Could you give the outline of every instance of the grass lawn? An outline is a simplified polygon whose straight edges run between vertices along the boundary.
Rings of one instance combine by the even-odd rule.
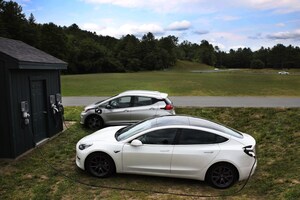
[[[201,181],[145,176],[118,174],[110,178],[102,179],[95,178],[78,169],[75,164],[75,145],[78,140],[91,132],[83,128],[78,122],[78,118],[82,107],[67,107],[65,113],[65,119],[77,121],[77,122],[62,133],[18,160],[0,160],[0,199],[125,199],[198,199],[194,197],[179,196],[167,194],[167,195],[149,192],[136,192],[123,190],[110,189],[106,187],[117,187],[142,190],[153,190],[163,192],[178,193],[194,195],[212,195],[229,194],[239,189],[244,182],[239,183],[227,190],[219,190],[211,188]],[[177,113],[203,117],[220,122],[252,135],[257,140],[258,168],[246,187],[238,194],[233,197],[223,197],[219,199],[300,199],[300,161],[299,157],[300,153],[299,147],[300,141],[300,108],[286,109],[281,108],[275,109],[263,108],[177,108]],[[92,187],[75,182],[77,181],[96,187]],[[54,170],[53,167],[59,171]]]
[[[171,96],[300,96],[300,76],[298,71],[294,71],[289,75],[278,75],[276,70],[271,70],[267,69],[261,70],[249,70],[231,71],[208,73],[192,73],[191,70],[213,70],[210,66],[184,61],[178,61],[177,65],[173,69],[164,71],[129,73],[107,73],[79,75],[64,75],[61,77],[62,87],[62,92],[63,96],[110,96],[126,90],[138,89],[155,90],[166,92]]]

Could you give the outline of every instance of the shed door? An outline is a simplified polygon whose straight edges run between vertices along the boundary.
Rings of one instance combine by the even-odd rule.
[[[45,82],[41,80],[34,80],[32,81],[31,82],[31,91],[32,111],[32,118],[33,128],[34,140],[36,143],[46,138],[47,136],[47,120],[46,103],[46,99]]]

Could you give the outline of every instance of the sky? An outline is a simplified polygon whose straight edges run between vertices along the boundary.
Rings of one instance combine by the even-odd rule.
[[[28,19],[31,12],[35,18],[37,23],[48,23],[52,22],[60,26],[69,26],[75,23],[82,29],[97,33],[104,36],[108,35],[117,38],[119,38],[128,34],[132,34],[139,38],[150,31],[157,39],[171,35],[178,37],[180,43],[185,40],[195,43],[200,44],[202,40],[206,40],[210,43],[224,51],[240,48],[249,47],[253,50],[257,50],[262,47],[272,47],[279,43],[285,45],[300,46],[300,0],[14,0],[21,6]]]

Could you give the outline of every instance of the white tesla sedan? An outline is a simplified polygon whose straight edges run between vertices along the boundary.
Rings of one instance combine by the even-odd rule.
[[[97,177],[108,177],[115,173],[127,173],[149,175],[205,180],[214,187],[219,188],[227,188],[234,184],[237,180],[246,180],[250,174],[252,175],[256,167],[255,156],[255,139],[249,135],[210,121],[204,119],[186,116],[172,116],[165,116],[149,119],[127,127],[121,126],[107,127],[83,138],[76,144],[76,163],[78,167]]]

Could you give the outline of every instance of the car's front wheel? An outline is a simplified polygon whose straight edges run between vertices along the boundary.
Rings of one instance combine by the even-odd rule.
[[[214,187],[217,188],[221,189],[225,189],[231,186],[236,182],[238,178],[238,174],[236,168],[232,165],[228,163],[220,163],[213,165],[209,170],[206,176],[206,181]]]
[[[86,120],[86,126],[91,129],[94,130],[98,130],[102,128],[103,126],[103,122],[101,117],[97,115],[93,115],[89,116]]]
[[[96,152],[97,153],[92,153],[92,154],[88,156],[86,162],[85,167],[88,172],[94,176],[102,178],[108,177],[115,173],[115,167],[114,162],[110,156],[104,153]]]

